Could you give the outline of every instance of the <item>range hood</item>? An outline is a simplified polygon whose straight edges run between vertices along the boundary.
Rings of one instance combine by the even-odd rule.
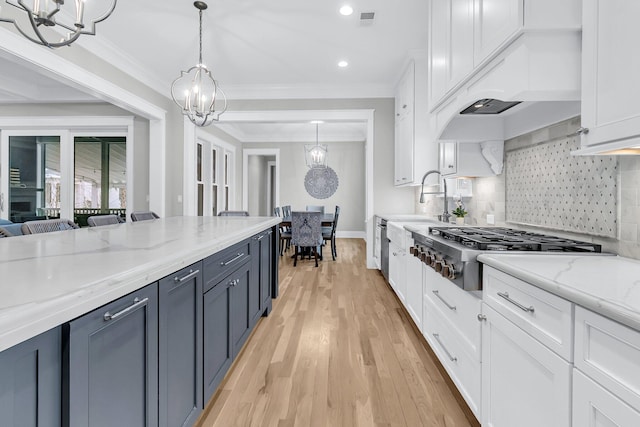
[[[542,33],[533,31],[524,33],[499,54],[479,66],[431,110],[430,118],[435,142],[449,140],[474,142],[509,139],[558,122],[580,115],[581,73],[581,37],[578,31]]]

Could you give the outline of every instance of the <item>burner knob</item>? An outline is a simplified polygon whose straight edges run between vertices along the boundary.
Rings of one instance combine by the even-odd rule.
[[[421,259],[423,262],[424,263],[430,266],[432,261],[432,256],[430,251],[426,251],[421,254]]]
[[[411,246],[409,250],[410,254],[416,256],[417,250],[417,248],[413,246]]]
[[[432,253],[431,256],[430,266],[435,269],[436,269],[437,264],[440,262],[437,258],[437,255],[434,253]],[[436,271],[438,271],[437,269]]]
[[[442,260],[436,260],[433,267],[436,272],[440,272],[442,275],[443,265],[446,263]]]
[[[446,278],[453,280],[456,278],[456,273],[457,273],[453,264],[445,263],[441,272],[441,275]]]

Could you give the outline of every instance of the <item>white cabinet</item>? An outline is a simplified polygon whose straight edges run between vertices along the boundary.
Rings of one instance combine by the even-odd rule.
[[[482,300],[479,292],[472,292],[464,291],[430,267],[424,264],[423,271],[424,288],[423,303],[423,334],[475,416],[480,420],[481,398],[481,325],[477,317],[480,313]]]
[[[423,314],[423,264],[421,260],[411,252],[411,248],[407,254],[406,265],[406,295],[405,306],[411,317],[419,330],[422,330]],[[413,239],[408,231],[407,241],[413,247]]]
[[[577,369],[574,369],[573,378],[573,427],[582,427],[586,426],[603,427],[633,427],[640,426],[640,412],[628,405],[620,399],[585,375]]]
[[[482,312],[485,320],[482,327],[482,422],[483,426],[506,427],[571,426],[571,397],[573,312],[574,308],[572,303],[486,265],[483,274],[483,301]]]
[[[543,345],[506,318],[483,303],[483,315],[487,317],[482,327],[482,425],[494,427],[510,427],[571,426],[571,381],[572,365]]]
[[[613,395],[616,400],[621,400],[633,408],[633,413],[621,407],[621,413],[627,413],[631,418],[618,418],[622,419],[638,419],[638,411],[640,407],[640,332],[623,325],[583,308],[577,307],[575,315],[575,368]],[[590,418],[595,415],[590,413],[589,402],[601,399],[608,401],[613,405],[624,406],[615,403],[613,397],[608,398],[601,393],[594,391],[590,396],[585,389],[580,397],[581,403],[574,408],[574,417],[581,418]],[[629,424],[625,422],[620,424],[617,420],[613,425],[640,425],[640,423]]]
[[[488,142],[478,143],[446,142],[440,143],[440,150],[439,169],[443,176],[451,178],[454,177],[476,177],[493,176],[502,173],[503,147],[503,141],[486,141]],[[487,158],[485,153],[490,153],[489,159]]]
[[[406,281],[406,254],[404,248],[400,246],[392,240],[389,244],[389,282],[403,304],[405,303]]]
[[[473,55],[475,64],[479,64],[497,50],[514,36],[521,30],[524,24],[524,5],[522,0],[475,0],[474,39],[474,48]]]
[[[583,0],[582,67],[582,126],[589,129],[589,133],[581,135],[581,143],[583,147],[606,144],[593,149],[600,152],[628,147],[640,147],[640,86],[637,81],[640,70],[640,55],[636,55],[637,47],[637,25],[640,14],[640,1]]]
[[[438,159],[438,149],[437,144],[430,140],[427,116],[427,74],[426,53],[415,53],[406,67],[402,76],[396,88],[394,163],[394,185],[399,186],[420,184],[422,175],[428,170],[437,169]],[[435,176],[429,184],[436,184]]]

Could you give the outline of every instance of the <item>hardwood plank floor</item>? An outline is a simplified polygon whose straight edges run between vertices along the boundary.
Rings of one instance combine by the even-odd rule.
[[[469,422],[434,362],[421,337],[412,326],[399,302],[379,271],[366,269],[364,241],[359,239],[338,239],[338,259],[332,262],[329,250],[316,269],[313,260],[298,261],[297,268],[287,254],[280,258],[280,297],[274,301],[272,313],[261,320],[216,395],[212,398],[199,422],[200,427],[255,426],[470,426]]]

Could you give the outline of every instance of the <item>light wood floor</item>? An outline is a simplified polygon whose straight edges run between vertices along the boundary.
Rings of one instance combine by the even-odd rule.
[[[280,297],[274,301],[272,314],[261,320],[224,382],[221,389],[208,405],[199,423],[200,427],[264,426],[470,426],[468,422],[419,335],[413,328],[391,289],[377,270],[367,270],[365,264],[365,243],[359,239],[338,239],[338,260],[332,261],[328,249],[319,268],[314,268],[313,260],[300,262],[296,268],[287,255],[280,258]]]

